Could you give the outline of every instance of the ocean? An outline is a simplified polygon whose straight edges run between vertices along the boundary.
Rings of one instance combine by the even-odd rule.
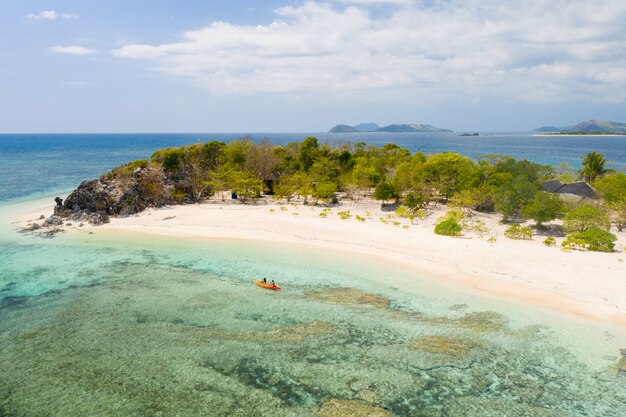
[[[338,144],[363,142],[379,146],[392,142],[413,152],[420,151],[429,154],[447,151],[460,153],[476,160],[482,156],[490,154],[508,155],[518,159],[525,159],[538,163],[556,166],[563,161],[578,168],[583,155],[593,151],[603,153],[609,161],[609,166],[618,170],[626,170],[626,136],[536,136],[520,133],[485,133],[477,137],[465,137],[455,133],[357,133],[331,134],[319,133],[246,133],[124,134],[43,134],[0,135],[0,203],[15,198],[26,198],[30,195],[48,193],[75,188],[82,180],[94,178],[118,165],[137,159],[147,158],[157,149],[213,140],[229,141],[247,136],[256,141],[266,139],[276,144],[284,144],[295,141],[301,141],[308,136],[316,136],[321,143]]]
[[[155,149],[209,140],[227,140],[244,136],[185,134],[142,135],[0,135],[0,417],[9,416],[461,416],[587,416],[618,417],[626,415],[626,375],[616,368],[626,341],[626,329],[497,299],[444,284],[399,265],[374,258],[299,245],[236,240],[192,240],[127,233],[66,233],[50,239],[19,233],[12,221],[22,213],[41,207],[79,184],[129,160],[148,157]],[[519,135],[484,136],[364,134],[358,137],[371,144],[391,142],[426,153],[456,151],[476,158],[491,152],[544,163],[575,162],[588,151],[602,152],[618,169],[626,163],[625,137],[538,137]],[[250,283],[261,276],[275,277],[284,288],[280,293],[266,291]],[[258,134],[251,137],[281,143],[302,139],[310,134]],[[328,136],[328,141],[357,140],[343,135]],[[402,289],[392,286],[400,278],[407,283]]]

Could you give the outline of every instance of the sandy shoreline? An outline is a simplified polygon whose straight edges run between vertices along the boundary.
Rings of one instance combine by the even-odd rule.
[[[435,209],[424,219],[415,221],[399,218],[389,211],[382,211],[379,202],[365,200],[358,202],[348,202],[330,209],[326,217],[319,217],[325,208],[293,204],[268,204],[248,205],[217,201],[201,204],[150,209],[132,217],[110,219],[111,223],[102,226],[64,227],[85,233],[89,231],[111,233],[126,231],[201,239],[220,238],[289,242],[319,246],[329,249],[355,252],[402,264],[435,279],[442,280],[489,295],[571,313],[581,317],[595,318],[626,325],[626,233],[618,233],[617,251],[609,254],[577,251],[563,252],[558,245],[563,238],[557,238],[557,247],[547,247],[543,244],[544,236],[534,236],[532,241],[511,240],[504,237],[505,226],[499,224],[499,216],[479,214],[472,218],[482,220],[489,231],[481,236],[474,232],[465,232],[461,238],[438,236],[433,233],[434,224],[446,209]],[[20,217],[18,224],[37,217],[40,212],[47,216],[52,211],[49,205]],[[350,209],[350,218],[343,220],[336,213]],[[356,215],[361,216],[365,221],[356,220]],[[487,241],[495,236],[496,242]]]

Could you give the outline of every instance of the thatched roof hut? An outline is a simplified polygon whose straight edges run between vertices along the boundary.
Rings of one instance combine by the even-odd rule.
[[[587,183],[582,181],[564,184],[557,180],[551,180],[542,182],[543,190],[547,192],[562,194],[567,194],[575,196],[582,198],[595,198],[597,195],[597,191],[591,185]]]

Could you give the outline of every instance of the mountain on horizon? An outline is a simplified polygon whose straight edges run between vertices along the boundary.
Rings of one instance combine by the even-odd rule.
[[[353,126],[343,124],[339,124],[330,129],[328,133],[342,133],[365,132],[387,132],[396,133],[419,132],[452,132],[452,130],[438,128],[432,125],[418,124],[393,124],[382,127],[375,123],[371,122],[369,123],[363,123]]]
[[[560,127],[547,126],[535,129],[534,132],[551,133],[605,133],[626,134],[626,123],[621,123],[591,119],[586,121],[581,122],[575,125]]]
[[[377,123],[371,122],[367,122],[369,123],[361,123],[354,126],[352,126],[356,131],[363,132],[373,132],[380,128],[380,127]]]

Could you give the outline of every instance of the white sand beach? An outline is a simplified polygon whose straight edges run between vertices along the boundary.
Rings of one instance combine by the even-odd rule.
[[[111,223],[101,226],[64,226],[72,233],[112,233],[127,231],[200,239],[213,238],[243,239],[290,242],[322,246],[329,249],[355,252],[402,264],[435,279],[443,280],[491,295],[564,311],[583,317],[596,318],[626,325],[626,233],[612,230],[618,237],[615,253],[607,253],[561,250],[560,243],[564,238],[557,238],[557,245],[549,248],[543,244],[545,236],[533,236],[533,240],[511,240],[504,236],[505,225],[499,224],[500,216],[495,214],[477,214],[470,219],[482,220],[489,231],[480,236],[477,232],[465,232],[458,238],[435,235],[433,231],[436,220],[447,210],[443,208],[429,210],[426,218],[413,221],[395,216],[392,211],[383,211],[379,202],[368,200],[349,202],[327,209],[327,217],[321,217],[324,207],[298,204],[279,204],[269,200],[258,205],[216,201],[199,204],[149,209],[135,216],[111,219]],[[41,214],[49,216],[53,206],[45,206],[24,216],[18,221],[23,224]],[[343,220],[336,213],[350,209],[350,218]],[[361,216],[365,221],[356,220],[356,215]]]

